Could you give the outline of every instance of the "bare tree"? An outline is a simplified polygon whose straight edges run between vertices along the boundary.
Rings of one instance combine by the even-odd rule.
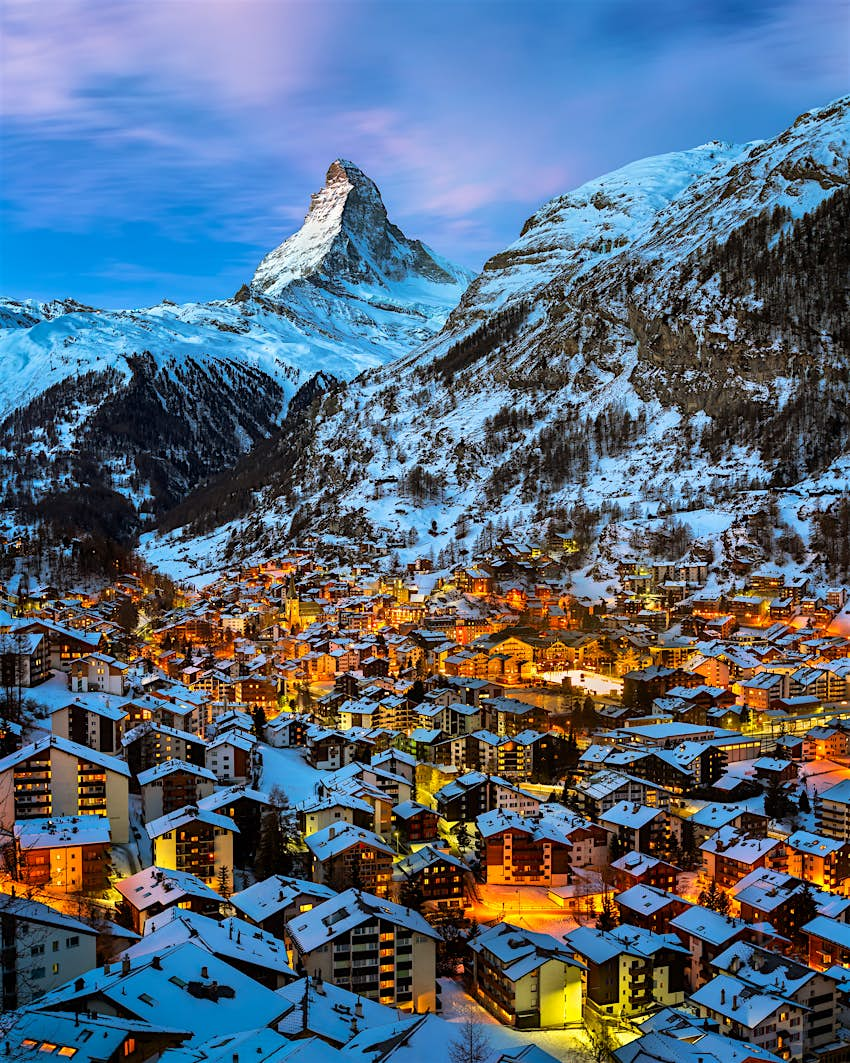
[[[481,1026],[470,1019],[464,1021],[458,1035],[448,1046],[451,1063],[482,1063],[492,1053],[492,1047],[489,1038]]]

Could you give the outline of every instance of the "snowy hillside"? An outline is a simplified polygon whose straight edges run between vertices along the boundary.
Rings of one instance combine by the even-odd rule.
[[[325,187],[316,194],[302,229],[264,259],[251,283],[229,300],[179,306],[167,302],[145,310],[101,311],[69,301],[47,303],[0,301],[0,461],[7,481],[22,471],[23,489],[5,500],[9,506],[37,507],[45,496],[74,483],[81,454],[95,464],[105,461],[103,486],[125,496],[133,506],[150,504],[154,511],[172,504],[201,479],[229,464],[275,428],[298,389],[352,377],[397,357],[437,332],[471,277],[404,236],[388,219],[376,185],[350,163],[333,163]],[[147,418],[144,432],[123,431],[126,422],[136,421],[140,394]]]
[[[322,417],[296,438],[286,433],[263,449],[261,471],[245,462],[234,474],[235,492],[221,479],[210,496],[221,530],[214,536],[214,556],[273,552],[308,527],[319,528],[330,542],[353,531],[414,554],[442,548],[456,553],[507,524],[537,537],[553,527],[581,525],[589,571],[604,584],[618,558],[648,550],[636,525],[691,524],[684,541],[713,559],[760,552],[799,564],[817,562],[806,554],[812,516],[846,486],[850,328],[847,245],[850,99],[808,113],[776,138],[738,147],[715,144],[634,164],[550,202],[529,219],[518,242],[488,262],[439,335],[391,366],[371,371],[325,401]],[[214,531],[208,519],[158,544],[159,556],[209,554],[210,543],[193,545],[194,534]],[[171,525],[196,521],[206,502],[203,493],[172,516]],[[771,546],[749,526],[758,513],[770,524]],[[246,523],[239,499],[251,498],[251,521]]]

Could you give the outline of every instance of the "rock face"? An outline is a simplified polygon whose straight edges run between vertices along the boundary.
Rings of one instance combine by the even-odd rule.
[[[243,463],[236,480],[252,493],[252,522],[248,528],[220,480],[215,489],[220,522],[231,521],[230,553],[274,552],[284,544],[293,512],[330,535],[354,526],[378,541],[411,544],[424,529],[418,548],[462,543],[505,522],[533,535],[589,512],[596,539],[630,514],[689,514],[696,534],[713,524],[706,511],[723,508],[730,521],[764,503],[767,493],[828,493],[846,481],[845,455],[850,447],[848,264],[850,97],[802,116],[774,139],[741,146],[717,143],[632,164],[551,201],[530,218],[517,241],[486,264],[438,335],[389,366],[373,370],[327,401],[307,430],[265,445],[261,471]],[[191,522],[191,503],[178,516]]]
[[[229,300],[179,306],[169,303],[139,311],[101,311],[70,301],[47,303],[0,301],[0,484],[6,484],[6,507],[51,520],[51,498],[73,487],[85,465],[85,483],[114,495],[122,520],[105,530],[124,534],[135,525],[127,513],[151,517],[170,507],[200,481],[231,464],[279,426],[293,396],[305,387],[347,379],[399,356],[432,336],[442,325],[471,277],[404,234],[389,221],[376,185],[350,162],[337,161],[329,168],[326,186],[315,195],[303,227],[263,259],[252,282]]]
[[[252,288],[271,298],[279,298],[293,282],[305,280],[336,290],[342,284],[392,291],[394,285],[414,278],[439,285],[465,285],[471,278],[462,270],[439,258],[420,241],[410,240],[389,220],[379,190],[373,181],[351,162],[339,159],[332,163],[327,173],[324,187],[312,196],[310,209],[300,230],[262,260],[252,280]]]

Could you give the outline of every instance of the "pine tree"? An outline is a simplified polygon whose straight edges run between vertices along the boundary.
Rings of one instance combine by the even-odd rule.
[[[798,805],[800,813],[811,813],[811,805],[806,788],[804,787],[800,794]]]
[[[417,912],[421,912],[425,899],[421,884],[418,878],[405,878],[400,887],[399,894],[399,900],[401,904]]]
[[[615,928],[618,923],[618,913],[611,892],[606,890],[603,895],[601,908],[596,921],[596,928],[603,931],[609,931]]]
[[[798,895],[793,911],[793,920],[790,927],[791,933],[796,935],[800,929],[817,916],[818,912],[817,905],[811,885],[808,881],[804,881],[803,886]]]
[[[252,718],[253,720],[252,729],[256,737],[261,741],[265,738],[265,729],[267,722],[267,716],[265,710],[261,705],[257,705],[252,712]]]
[[[226,865],[221,864],[217,870],[217,891],[226,901],[232,895],[232,876],[231,869]]]
[[[730,901],[727,893],[720,888],[716,879],[712,879],[707,888],[700,893],[699,898],[699,904],[704,907],[721,914],[728,914],[730,907]]]

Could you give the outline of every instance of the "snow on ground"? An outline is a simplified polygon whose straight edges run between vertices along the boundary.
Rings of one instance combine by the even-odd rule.
[[[25,700],[33,700],[38,707],[35,711],[37,716],[49,717],[51,712],[74,701],[96,706],[114,707],[126,701],[127,697],[97,692],[75,693],[69,689],[67,676],[61,672],[57,672],[45,683],[27,690]]]
[[[315,795],[317,784],[323,780],[326,773],[318,771],[308,764],[299,748],[276,748],[261,742],[260,749],[263,759],[263,764],[260,779],[260,789],[267,792],[274,786],[283,788],[292,806]]]
[[[850,778],[850,767],[828,760],[805,763],[801,767],[800,777],[809,791],[813,790],[820,794],[840,782]]]
[[[560,684],[565,677],[569,678],[573,686],[582,688],[593,694],[600,696],[621,696],[623,688],[623,680],[617,677],[609,676],[586,670],[573,669],[573,670],[542,673],[542,678],[549,682]]]

